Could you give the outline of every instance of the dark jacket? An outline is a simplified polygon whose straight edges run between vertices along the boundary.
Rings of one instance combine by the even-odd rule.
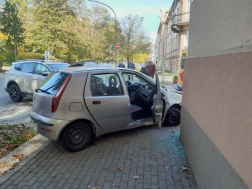
[[[128,69],[132,69],[135,70],[135,66],[134,63],[128,63]]]
[[[125,65],[122,63],[120,63],[118,67],[125,68]]]

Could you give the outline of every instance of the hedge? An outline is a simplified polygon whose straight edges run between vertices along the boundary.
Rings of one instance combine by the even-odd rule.
[[[19,53],[17,57],[17,60],[30,59],[36,59],[43,60],[45,59],[45,55],[40,54],[36,53]],[[50,56],[50,60],[58,60],[58,59],[52,56]]]

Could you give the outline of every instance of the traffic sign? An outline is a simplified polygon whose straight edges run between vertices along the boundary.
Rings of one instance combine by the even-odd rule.
[[[116,44],[115,47],[115,49],[119,50],[120,48],[120,44]]]

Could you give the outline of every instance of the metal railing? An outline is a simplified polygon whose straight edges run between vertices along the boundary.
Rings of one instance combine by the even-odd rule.
[[[172,25],[182,23],[189,22],[190,18],[190,12],[185,12],[187,13],[183,13],[175,15],[172,16],[172,20],[170,21],[172,21]]]

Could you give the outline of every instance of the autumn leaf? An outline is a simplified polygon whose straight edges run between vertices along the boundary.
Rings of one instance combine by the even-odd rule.
[[[184,171],[188,171],[189,169],[186,167],[182,167],[183,172]]]
[[[133,179],[140,179],[140,177],[138,176],[134,176]]]
[[[115,184],[110,185],[113,187],[114,187],[117,185]]]
[[[23,154],[13,154],[14,160],[20,159],[18,160],[22,161],[23,159]]]
[[[119,171],[123,171],[123,168],[121,167],[118,168]]]
[[[96,186],[95,186],[91,189],[100,189]]]
[[[1,171],[0,174],[0,176],[4,176],[6,173],[6,171]]]

